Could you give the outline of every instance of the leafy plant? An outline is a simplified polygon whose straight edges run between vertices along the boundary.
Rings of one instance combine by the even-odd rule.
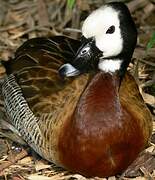
[[[71,9],[72,9],[75,3],[75,0],[67,0],[67,6]]]
[[[146,50],[150,49],[151,48],[155,45],[155,33],[154,31],[150,40],[147,45]]]

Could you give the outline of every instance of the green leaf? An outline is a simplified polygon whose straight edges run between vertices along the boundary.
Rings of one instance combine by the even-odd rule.
[[[75,0],[67,0],[67,6],[71,9],[72,9],[75,3]]]
[[[147,50],[151,48],[155,45],[155,32],[153,32],[152,36],[149,42],[148,43],[146,48]]]

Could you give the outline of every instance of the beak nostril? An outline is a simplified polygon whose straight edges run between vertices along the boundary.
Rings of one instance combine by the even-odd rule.
[[[82,53],[83,54],[87,52],[86,50],[83,50]]]
[[[81,55],[85,55],[86,54],[90,51],[90,47],[86,46],[88,47],[86,47],[81,51]]]

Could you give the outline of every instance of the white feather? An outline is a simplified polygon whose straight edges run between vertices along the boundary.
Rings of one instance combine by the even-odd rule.
[[[119,15],[119,11],[117,11],[111,7],[106,5],[96,10],[89,15],[84,22],[82,29],[82,33],[86,38],[95,37],[96,46],[103,52],[103,56],[104,58],[106,57],[115,56],[119,54],[122,50],[123,48],[123,40],[121,35],[120,24]],[[110,26],[115,26],[115,32],[111,34],[107,34],[106,32]]]
[[[98,68],[102,71],[106,72],[107,74],[107,72],[112,73],[113,73],[118,70],[120,69],[122,61],[118,59],[119,60],[108,60],[110,59],[107,60],[101,59],[99,63]]]

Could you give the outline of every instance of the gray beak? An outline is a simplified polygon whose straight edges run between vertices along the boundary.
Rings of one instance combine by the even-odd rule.
[[[71,77],[76,76],[80,74],[80,71],[72,66],[72,65],[68,63],[63,65],[58,69],[60,70],[58,70],[61,77]]]
[[[72,62],[69,65],[68,63],[61,66],[59,70],[59,72],[60,76],[65,77],[65,76],[69,77],[72,76],[76,76],[82,73],[85,73],[98,68],[99,57],[102,56],[102,52],[96,47],[94,38],[85,39],[85,43],[84,41],[81,46],[79,48]]]

